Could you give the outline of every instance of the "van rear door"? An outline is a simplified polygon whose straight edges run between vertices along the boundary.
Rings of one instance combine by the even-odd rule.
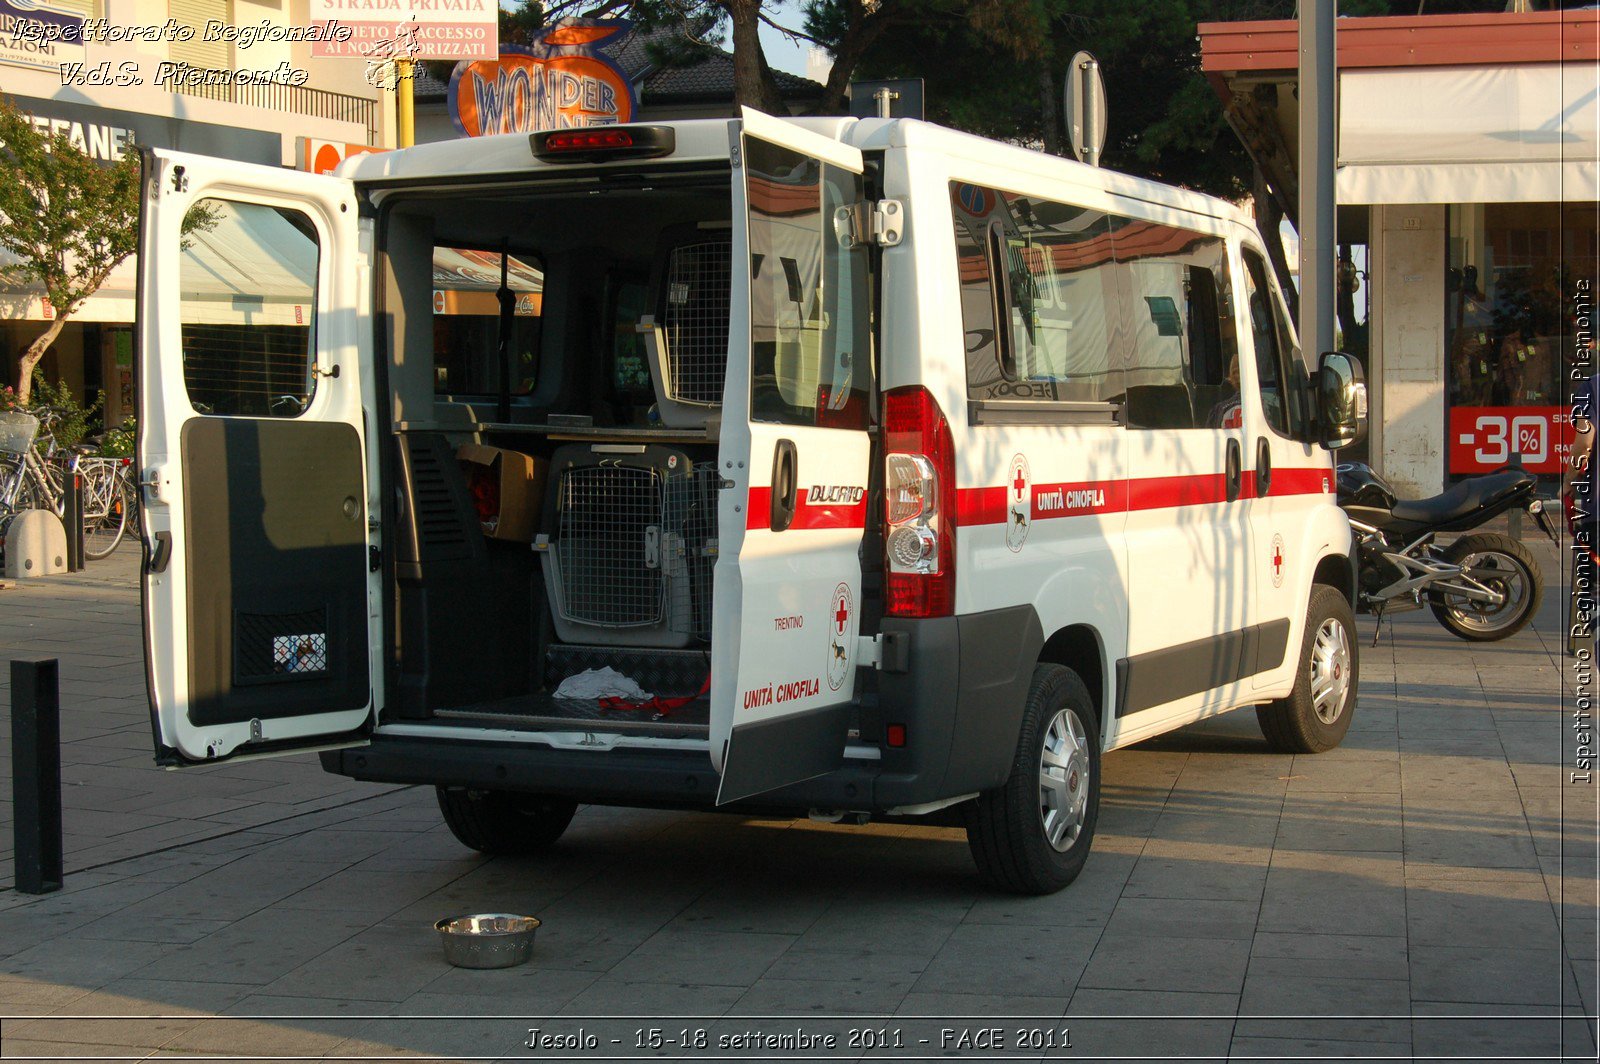
[[[731,324],[719,454],[723,487],[719,507],[720,554],[715,574],[711,738],[712,759],[722,776],[717,802],[722,804],[826,773],[841,764],[854,688],[861,595],[861,544],[868,510],[869,420],[872,395],[867,251],[863,237],[863,160],[859,150],[748,108],[731,127],[733,206]]]
[[[381,675],[374,671],[379,594],[375,531],[368,531],[375,484],[369,474],[362,388],[369,385],[363,335],[367,270],[359,264],[357,203],[350,181],[171,152],[143,152],[138,311],[138,448],[146,558],[142,580],[148,680],[158,760],[174,766],[362,742]]]

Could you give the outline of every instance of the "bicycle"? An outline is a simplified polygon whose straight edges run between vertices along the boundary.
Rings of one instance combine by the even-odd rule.
[[[136,498],[132,484],[131,459],[102,457],[84,453],[85,447],[72,454],[60,454],[50,428],[57,414],[46,407],[39,416],[18,411],[0,413],[0,522],[26,509],[45,509],[63,517],[67,479],[75,471],[82,479],[82,509],[84,558],[98,561],[115,551],[127,529]]]

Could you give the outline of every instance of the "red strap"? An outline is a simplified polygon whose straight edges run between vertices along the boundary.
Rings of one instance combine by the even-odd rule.
[[[598,700],[600,707],[607,710],[654,710],[659,716],[666,716],[673,710],[683,707],[708,694],[711,676],[708,672],[698,691],[692,695],[677,697],[652,696],[649,700],[636,701],[615,697],[605,697]]]

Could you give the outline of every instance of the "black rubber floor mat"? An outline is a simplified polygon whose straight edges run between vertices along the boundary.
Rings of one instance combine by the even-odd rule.
[[[645,691],[664,698],[691,695],[700,690],[710,670],[710,650],[684,650],[632,648],[556,644],[548,647],[544,671],[544,682],[547,690],[553,691],[568,677],[588,670],[609,667],[632,679]]]

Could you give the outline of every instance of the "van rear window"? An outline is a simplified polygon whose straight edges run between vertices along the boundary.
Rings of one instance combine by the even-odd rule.
[[[191,208],[192,227],[181,248],[179,272],[184,384],[193,410],[207,415],[294,418],[308,409],[315,391],[315,328],[320,249],[312,219],[299,210],[212,198]]]

